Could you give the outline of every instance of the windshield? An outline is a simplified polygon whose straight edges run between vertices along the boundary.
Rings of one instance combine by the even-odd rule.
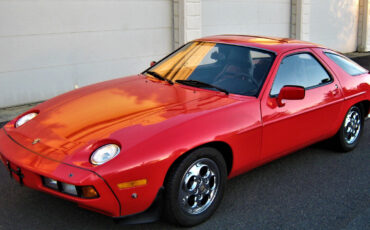
[[[275,56],[271,52],[248,47],[234,45],[205,42],[192,42],[187,44],[148,70],[157,74],[164,78],[173,82],[177,81],[184,83],[184,80],[190,80],[202,82],[225,90],[231,93],[252,96],[257,96],[264,82]],[[212,90],[218,90],[214,88],[208,87]]]

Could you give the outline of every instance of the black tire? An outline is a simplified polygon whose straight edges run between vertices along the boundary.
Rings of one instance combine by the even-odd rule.
[[[227,176],[227,168],[223,157],[219,151],[213,148],[208,147],[204,147],[195,150],[187,154],[184,159],[174,164],[171,168],[165,182],[165,204],[164,217],[169,221],[178,225],[190,227],[203,222],[209,218],[215,211],[222,200],[226,184]],[[191,194],[197,192],[196,194]]]
[[[348,152],[354,149],[358,144],[362,135],[364,127],[364,118],[362,110],[358,105],[353,105],[348,111],[344,119],[340,129],[336,135],[335,138],[338,150],[342,152]]]

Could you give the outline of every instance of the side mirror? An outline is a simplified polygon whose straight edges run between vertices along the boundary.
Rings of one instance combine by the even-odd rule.
[[[210,58],[211,56],[211,59],[217,60],[219,56],[219,53],[217,51],[213,51],[215,52],[212,52]]]
[[[154,66],[157,62],[155,61],[151,61],[150,66],[150,67]]]
[[[290,100],[300,100],[304,98],[305,96],[305,91],[304,87],[298,86],[284,86],[280,91],[278,96],[277,99],[277,103],[280,108],[286,104],[282,102],[283,99]]]

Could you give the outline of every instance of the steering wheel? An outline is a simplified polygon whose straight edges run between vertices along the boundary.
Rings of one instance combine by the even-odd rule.
[[[250,83],[251,83],[256,87],[254,88],[259,88],[259,84],[258,83],[253,77],[253,75],[250,75],[245,73],[242,73],[238,74],[239,78],[240,76],[242,80],[246,80]]]
[[[251,83],[257,88],[259,87],[259,85],[256,81],[251,75],[245,73],[237,72],[239,73],[232,72],[228,72],[216,77],[215,82],[221,83],[222,82],[226,80],[235,79],[239,79],[250,82]]]
[[[242,94],[254,94],[258,92],[259,86],[258,82],[250,75],[245,73],[239,73],[226,73],[222,75],[222,79],[221,77],[216,77],[219,79],[212,84],[214,84],[222,88],[224,84],[230,84],[231,81],[232,83],[234,79],[238,79],[243,81],[246,82],[245,88],[244,86],[242,90],[239,86],[239,90],[235,91],[236,90],[235,88],[233,93]],[[235,84],[239,84],[241,83],[236,81]]]

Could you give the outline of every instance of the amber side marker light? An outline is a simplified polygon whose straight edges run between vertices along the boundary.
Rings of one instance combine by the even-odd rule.
[[[124,189],[136,187],[141,186],[143,186],[147,184],[147,179],[141,179],[139,180],[132,181],[128,182],[125,182],[117,184],[117,187],[120,189]]]
[[[81,194],[83,198],[96,198],[98,197],[98,193],[97,192],[93,186],[84,186],[79,188],[81,188],[81,193],[83,194]]]

